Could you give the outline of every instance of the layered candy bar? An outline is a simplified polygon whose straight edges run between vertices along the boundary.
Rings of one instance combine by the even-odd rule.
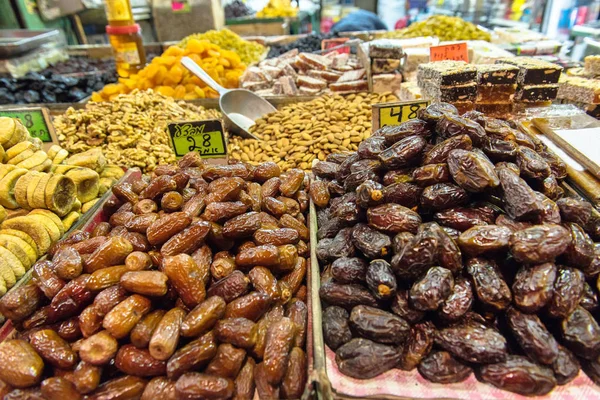
[[[515,100],[522,102],[529,103],[533,103],[549,101],[553,100],[556,98],[558,91],[558,84],[543,84],[539,85],[527,85],[519,87],[517,91],[515,96]]]
[[[557,98],[569,100],[575,102],[580,102],[588,104],[595,104],[600,103],[600,81],[598,80],[575,77],[563,76],[560,78]]]
[[[529,57],[514,57],[497,60],[496,63],[504,63],[513,65],[519,68],[519,71],[517,79],[518,83],[523,86],[528,85],[557,84],[563,68],[553,63]]]
[[[437,62],[431,62],[419,65],[417,77],[418,81],[425,80],[429,81],[433,84],[440,86],[447,86],[471,83],[475,83],[477,78],[477,70],[475,66],[462,61],[441,61]]]
[[[476,64],[477,74],[477,83],[480,85],[515,85],[517,82],[517,78],[519,71],[518,67],[508,64],[499,63],[499,64]]]

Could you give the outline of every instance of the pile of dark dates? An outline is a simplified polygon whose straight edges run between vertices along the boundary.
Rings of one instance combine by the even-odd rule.
[[[0,343],[0,395],[2,399],[58,400],[95,399],[254,399],[256,391],[261,399],[300,399],[307,383],[306,341],[308,313],[305,280],[309,252],[304,214],[308,207],[308,179],[303,170],[293,169],[283,174],[275,162],[253,166],[242,164],[206,166],[197,152],[185,155],[177,165],[159,165],[152,173],[132,183],[120,182],[112,188],[114,196],[103,205],[109,221],[98,223],[92,231],[75,231],[51,248],[47,259],[34,264],[32,280],[0,298],[0,311],[17,328],[16,338]]]
[[[536,139],[514,129],[510,124],[473,111],[460,116],[454,106],[440,102],[420,111],[418,119],[379,129],[351,154],[333,154],[314,166],[310,194],[319,209],[317,255],[322,267],[320,297],[323,303],[323,333],[326,344],[336,352],[336,362],[341,372],[354,378],[369,379],[395,367],[408,371],[415,369],[427,380],[440,383],[462,382],[474,372],[479,380],[522,395],[542,395],[576,378],[581,367],[593,381],[600,384],[600,335],[597,278],[600,268],[600,225],[587,201],[565,197],[559,182],[566,177],[566,165]]]

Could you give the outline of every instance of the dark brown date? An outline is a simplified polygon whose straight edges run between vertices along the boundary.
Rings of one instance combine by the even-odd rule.
[[[500,185],[499,179],[494,169],[494,165],[485,157],[475,152],[461,149],[456,149],[449,152],[447,161],[450,173],[454,181],[462,188],[470,192],[481,192],[489,188],[494,188]]]
[[[542,211],[543,207],[541,202],[535,193],[519,175],[509,168],[498,168],[497,173],[504,196],[503,197],[504,208],[510,217],[518,221],[535,219]]]
[[[419,321],[424,317],[425,313],[422,311],[416,309],[410,304],[409,297],[409,290],[398,290],[396,294],[392,300],[391,309],[395,314],[401,317],[412,324],[413,324]]]
[[[356,248],[362,252],[367,257],[373,259],[387,256],[390,252],[391,248],[391,240],[389,236],[374,229],[363,223],[356,225],[352,230],[352,242]]]
[[[482,225],[475,226],[463,232],[458,239],[458,244],[463,252],[472,256],[477,256],[483,254],[498,254],[504,252],[508,248],[509,242],[512,232],[509,228],[497,225]]]
[[[592,315],[582,307],[577,307],[572,313],[561,322],[561,331],[564,343],[568,349],[578,356],[588,360],[593,360],[600,354],[600,327]]]
[[[506,339],[498,332],[495,329],[487,327],[479,322],[467,321],[445,328],[437,332],[435,339],[435,343],[442,348],[457,357],[463,360],[474,363],[492,363],[504,361],[507,356],[507,346]],[[464,340],[467,336],[470,340]]]
[[[175,385],[175,389],[177,398],[183,400],[204,399],[211,400],[226,399],[233,396],[234,388],[233,380],[196,372],[188,372],[179,377]]]
[[[483,382],[491,384],[501,389],[520,394],[530,396],[541,396],[550,392],[556,385],[556,381],[552,369],[538,365],[521,356],[515,356],[511,355],[504,361],[494,364],[487,365],[480,368],[478,372],[478,376]]]
[[[207,297],[218,296],[224,299],[226,303],[228,303],[245,294],[249,291],[250,280],[245,276],[243,272],[236,270],[229,275],[211,285],[207,292]]]
[[[419,373],[426,379],[432,382],[439,383],[456,383],[464,381],[470,376],[473,371],[470,367],[462,363],[453,357],[449,352],[443,351],[434,351],[422,360],[418,367]]]
[[[408,136],[401,139],[385,150],[381,152],[378,156],[379,159],[387,169],[394,169],[411,165],[417,162],[427,142],[423,137],[414,135],[415,136]]]
[[[441,267],[432,267],[427,272],[420,280],[414,283],[410,290],[409,298],[413,307],[421,311],[433,311],[439,308],[452,292],[454,285],[453,277],[451,271]]]
[[[474,300],[474,296],[471,282],[463,277],[457,277],[454,281],[454,286],[452,291],[443,303],[441,307],[439,308],[438,313],[444,320],[453,321],[457,321],[471,309]]]
[[[594,259],[594,244],[591,239],[583,229],[577,223],[568,223],[564,225],[569,230],[571,241],[564,253],[564,259],[567,264],[577,268],[584,269],[588,268]]]
[[[554,292],[548,306],[548,313],[555,318],[567,318],[576,308],[579,304],[584,294],[585,275],[579,270],[574,268],[563,267],[558,270],[557,278],[554,284]]]
[[[535,150],[522,146],[517,149],[517,158],[516,160],[521,172],[521,176],[528,179],[542,180],[550,176],[551,172],[550,166]]]
[[[533,314],[526,314],[510,307],[506,314],[508,324],[514,336],[526,355],[537,362],[543,364],[549,365],[553,364],[558,356],[558,344],[552,335],[537,316]]]
[[[349,326],[349,312],[342,308],[337,306],[328,306],[323,312],[323,333],[325,342],[331,349],[335,350],[352,339],[352,333]]]
[[[443,163],[447,161],[450,151],[457,149],[470,150],[472,149],[472,143],[471,138],[467,135],[460,134],[449,138],[439,143],[432,148],[424,155],[423,160],[424,165],[430,164]]]
[[[559,225],[550,224],[544,225],[536,225],[516,232],[511,236],[509,244],[511,252],[515,259],[520,262],[530,264],[539,264],[552,261],[566,250],[571,240],[568,230]]]
[[[559,385],[563,385],[568,383],[574,379],[578,375],[580,368],[579,362],[575,356],[568,350],[564,347],[558,344],[558,355],[552,366],[556,380]]]
[[[392,233],[395,233],[407,231],[415,234],[421,221],[420,215],[406,207],[396,204],[390,203],[381,205],[368,209],[367,214],[368,222],[370,226],[376,229]]]
[[[353,308],[349,320],[350,327],[360,336],[380,343],[389,344],[399,344],[403,342],[409,334],[410,328],[409,324],[401,318],[391,313],[369,306],[360,305]]]
[[[214,332],[210,331],[199,338],[192,341],[176,351],[167,363],[167,377],[171,379],[176,379],[185,372],[199,369],[207,364],[215,355],[217,351],[217,345]]]
[[[397,287],[397,282],[389,263],[384,260],[374,260],[368,265],[366,272],[366,284],[376,298],[383,300],[388,299],[395,295]]]
[[[440,183],[429,186],[423,190],[420,199],[420,203],[425,210],[438,211],[462,205],[468,201],[469,197],[468,193],[463,188],[451,183]]]
[[[562,221],[576,223],[585,228],[591,217],[592,213],[592,206],[589,202],[569,197],[565,197],[555,201],[560,210]]]
[[[401,351],[396,347],[377,343],[370,340],[359,338],[351,340],[336,350],[336,363],[339,369],[344,374],[359,379],[369,379],[381,374],[395,367],[401,359]]]
[[[497,265],[493,261],[482,258],[473,258],[468,261],[466,271],[472,281],[474,290],[477,297],[484,305],[495,310],[503,310],[511,303],[511,292],[507,284],[504,280]]]
[[[422,323],[418,323],[411,327],[409,335],[402,349],[402,357],[398,368],[408,371],[410,371],[417,367],[421,362],[429,353],[433,345],[435,328],[431,322],[426,322]]]
[[[403,182],[398,182],[387,186],[383,189],[384,203],[395,203],[410,208],[415,207],[418,203],[419,198],[422,192],[422,188],[414,184]]]
[[[360,305],[377,306],[377,301],[370,291],[358,284],[339,284],[331,281],[322,285],[319,291],[320,298],[325,302],[331,305],[336,305],[347,309],[351,309],[355,306]]]
[[[538,311],[548,304],[553,295],[554,289],[554,284],[557,274],[557,268],[552,262],[531,266],[524,266],[518,271],[513,283],[512,288],[515,303],[517,307],[525,312],[533,313]]]

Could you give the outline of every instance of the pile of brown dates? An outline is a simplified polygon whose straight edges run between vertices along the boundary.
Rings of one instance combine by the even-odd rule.
[[[565,197],[559,182],[566,177],[566,165],[541,143],[516,129],[508,123],[473,111],[459,117],[456,107],[440,102],[420,111],[418,119],[379,129],[351,154],[332,154],[312,168],[318,180],[311,182],[310,196],[319,209],[317,254],[322,268],[320,295],[323,305],[323,333],[326,344],[336,352],[336,363],[343,374],[362,379],[372,378],[394,367],[409,371],[416,368],[425,379],[446,384],[465,380],[474,372],[479,380],[522,395],[543,395],[575,378],[581,368],[600,385],[600,335],[597,280],[600,269],[600,224],[587,201]]]
[[[16,338],[0,343],[0,398],[7,399],[253,399],[256,391],[261,399],[300,399],[307,383],[307,360],[305,350],[308,312],[305,280],[309,237],[304,215],[308,206],[309,181],[302,170],[292,170],[283,175],[275,162],[252,166],[241,163],[218,166],[206,166],[197,153],[189,153],[175,165],[158,166],[151,176],[129,183],[118,183],[102,212],[110,218],[87,231],[75,231],[51,248],[48,259],[34,264],[32,281],[6,294],[0,301],[0,312],[16,326]]]

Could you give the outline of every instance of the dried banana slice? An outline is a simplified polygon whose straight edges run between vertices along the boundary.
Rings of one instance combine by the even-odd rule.
[[[28,185],[28,193],[27,195],[28,203],[31,209],[42,208],[46,208],[45,195],[45,190],[48,183],[53,174],[43,174],[42,176],[33,190],[34,191],[30,191],[32,185]]]
[[[0,246],[6,249],[12,253],[19,261],[25,270],[29,270],[35,261],[35,260],[32,261],[27,253],[24,248],[19,245],[17,241],[9,240],[5,237],[0,236]]]
[[[6,164],[0,164],[0,180],[10,172],[17,168],[15,167],[17,166]]]
[[[60,218],[55,214],[51,211],[44,209],[36,209],[32,211],[27,215],[40,215],[44,216],[49,219],[56,225],[60,232],[60,233],[61,238],[63,236],[65,232],[65,228]]]
[[[17,168],[18,167],[29,169],[40,165],[45,161],[48,159],[47,154],[42,150],[40,150],[35,152],[32,156],[21,162],[17,164]]]
[[[9,140],[5,143],[1,143],[5,150],[9,149],[15,145],[21,142],[29,139],[29,133],[25,126],[21,122],[18,118],[15,122],[15,130],[13,134]]]
[[[8,214],[6,210],[3,206],[0,206],[0,223],[6,219],[8,215]]]
[[[9,209],[14,209],[19,208],[19,204],[16,201],[14,194],[14,188],[19,178],[27,173],[26,169],[18,168],[8,173],[5,177],[0,180],[0,205],[1,205]]]
[[[22,216],[9,219],[2,223],[2,229],[11,229],[23,231],[33,239],[37,246],[39,255],[45,254],[51,246],[51,240],[47,230],[42,223],[28,216]]]
[[[99,199],[95,199],[93,200],[92,200],[83,204],[81,208],[81,213],[83,214],[89,211],[96,203]]]
[[[12,269],[8,263],[9,262],[4,259],[0,259],[0,276],[4,281],[6,285],[7,289],[9,289],[15,285],[17,279]]]
[[[71,210],[76,197],[76,187],[73,180],[63,175],[56,174],[51,177],[45,189],[45,200],[46,208],[54,212],[61,217],[65,216]],[[35,207],[38,208],[45,208],[43,207]]]
[[[88,168],[75,168],[75,169],[68,171],[65,175],[73,180],[77,189],[77,198],[83,203],[84,203],[98,197],[99,187],[99,177],[98,173]]]
[[[30,150],[35,151],[40,149],[35,149],[35,144],[31,141],[24,141],[20,143],[19,143],[6,151],[6,160],[9,160],[17,156],[21,153],[27,150]]]
[[[56,165],[60,164],[64,161],[66,160],[69,155],[69,152],[65,149],[61,149],[52,160],[52,163]]]
[[[52,172],[59,174],[64,174],[70,170],[77,168],[77,166],[60,164],[62,165],[53,165],[52,170]]]
[[[16,165],[27,159],[35,154],[35,151],[32,149],[26,149],[15,156],[9,159],[8,159],[7,163],[9,164]]]
[[[63,148],[58,145],[53,145],[48,149],[47,153],[48,157],[52,160],[54,159],[56,155],[56,154]]]
[[[16,255],[15,255],[10,251],[4,247],[0,246],[0,256],[10,267],[14,273],[17,280],[21,278],[26,272],[26,270],[24,266]]]
[[[31,170],[42,172],[48,172],[50,169],[52,165],[52,161],[50,159],[46,159],[43,163],[30,169]]]
[[[66,215],[67,216],[63,218],[62,222],[64,226],[65,230],[67,230],[67,231],[71,228],[73,224],[79,220],[80,216],[79,212],[73,211]]]
[[[37,214],[32,215],[31,213],[27,215],[27,218],[37,221],[42,224],[48,233],[50,237],[52,243],[59,241],[61,237],[60,231],[57,225],[49,218],[45,216]]]
[[[9,141],[13,134],[16,128],[16,119],[11,118],[7,117],[0,117],[0,144],[4,147],[5,143]]]
[[[0,233],[0,245],[12,251],[12,252],[16,254],[18,253],[12,250],[15,246],[21,249],[24,253],[28,261],[21,260],[24,265],[29,264],[25,268],[29,268],[37,261],[37,251],[25,240],[19,237],[13,235]]]
[[[34,171],[30,171],[18,179],[17,183],[15,184],[14,191],[16,201],[21,208],[29,210],[30,209],[29,205],[27,201],[27,188],[30,182],[37,177],[41,177],[41,173]]]
[[[9,235],[15,237],[24,241],[35,251],[36,255],[36,259],[43,254],[39,252],[38,247],[34,239],[28,234],[20,230],[10,229],[6,229],[0,229],[0,235]]]

